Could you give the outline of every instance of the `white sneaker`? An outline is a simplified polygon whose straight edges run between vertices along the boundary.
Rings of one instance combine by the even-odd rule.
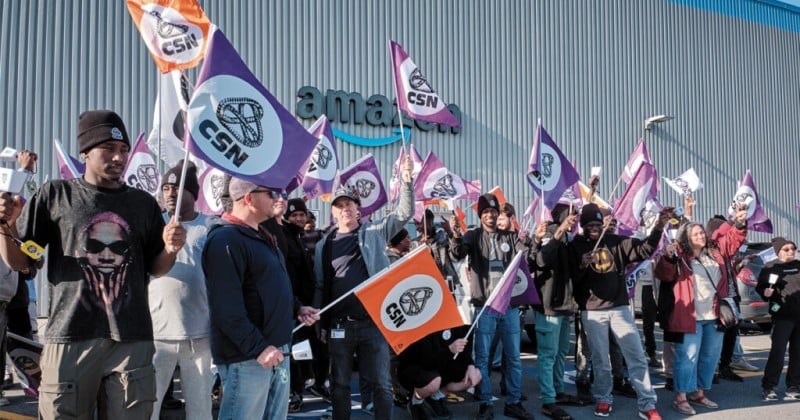
[[[1,395],[0,396],[0,407],[9,405],[10,403],[10,401],[6,398]]]
[[[761,369],[751,364],[745,359],[741,359],[730,363],[730,367],[734,369],[746,371],[756,372],[761,370]]]

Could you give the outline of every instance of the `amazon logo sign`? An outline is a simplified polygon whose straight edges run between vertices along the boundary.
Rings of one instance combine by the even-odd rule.
[[[295,93],[298,100],[295,107],[295,113],[299,118],[315,120],[324,114],[332,123],[351,124],[359,125],[366,124],[371,126],[392,128],[393,136],[377,138],[358,137],[333,127],[334,136],[344,141],[363,146],[374,147],[386,145],[401,139],[398,111],[395,101],[383,95],[375,94],[365,100],[360,93],[329,89],[324,93],[313,86],[303,86]],[[423,132],[437,131],[443,133],[460,134],[461,128],[451,127],[446,125],[413,120],[403,115],[403,126],[407,139],[410,134],[410,129],[404,127],[414,127]],[[461,113],[459,107],[454,104],[449,104],[447,109],[461,122]]]

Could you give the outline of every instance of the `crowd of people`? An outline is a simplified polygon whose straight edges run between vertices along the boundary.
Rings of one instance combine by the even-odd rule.
[[[546,221],[519,229],[514,206],[489,193],[477,199],[478,226],[465,230],[455,215],[437,222],[433,211],[425,210],[411,233],[406,228],[414,218],[413,163],[410,157],[402,162],[399,202],[383,217],[362,218],[357,192],[343,187],[331,195],[332,226],[320,231],[303,198],[289,198],[283,188],[226,176],[221,216],[204,216],[194,208],[200,189],[194,164],[181,162],[163,173],[159,200],[121,180],[131,145],[123,120],[112,111],[98,110],[80,114],[77,140],[86,171],[80,178],[47,182],[27,199],[4,192],[0,201],[0,327],[30,338],[10,303],[30,277],[46,262],[50,306],[41,359],[40,418],[157,418],[170,399],[174,371],[179,370],[187,419],[212,419],[212,388],[219,388],[219,419],[280,418],[301,410],[306,391],[330,403],[334,420],[351,417],[351,378],[357,362],[363,410],[381,419],[392,418],[393,405],[405,405],[414,419],[451,418],[447,395],[471,392],[478,403],[475,419],[493,419],[495,398],[490,379],[495,353],[502,360],[503,415],[532,420],[522,382],[520,308],[510,307],[501,314],[487,312],[476,319],[516,255],[523,252],[542,303],[534,306],[540,412],[558,420],[572,419],[565,406],[594,406],[593,414],[605,418],[613,412],[614,394],[636,398],[640,419],[661,419],[649,369],[663,366],[668,388],[676,393],[670,407],[684,415],[719,408],[711,391],[715,378],[742,381],[733,369],[755,369],[739,354],[735,278],[743,263],[739,250],[747,238],[746,208],[737,208],[731,218],[717,216],[704,225],[692,219],[693,198],[686,196],[684,215],[669,207],[648,206],[649,215],[634,234],[618,234],[612,213],[596,204],[556,204]],[[474,335],[465,337],[467,327],[434,332],[395,355],[363,304],[350,291],[416,247],[426,245],[451,292],[466,291],[475,324]],[[777,257],[761,270],[757,288],[773,315],[772,346],[762,382],[764,401],[775,401],[787,345],[790,353],[784,400],[800,400],[800,267],[794,242],[777,236],[771,243]],[[643,341],[629,305],[629,275],[642,282]],[[576,338],[575,356],[577,396],[566,392],[564,373],[572,335]],[[291,358],[291,345],[308,339],[314,356],[310,362]],[[19,247],[28,240],[49,249],[46,261],[33,259]],[[664,330],[663,359],[656,357],[655,323]],[[20,153],[21,170],[31,171],[37,156],[27,151]],[[466,275],[459,275],[458,264],[464,263]],[[335,302],[327,312],[318,309]]]

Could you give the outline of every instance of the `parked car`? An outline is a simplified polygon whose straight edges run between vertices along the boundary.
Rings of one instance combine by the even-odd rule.
[[[759,273],[766,262],[758,254],[772,246],[768,243],[747,243],[739,257],[747,258],[748,261],[740,271],[737,276],[736,287],[741,298],[740,305],[740,311],[744,321],[753,322],[762,326],[771,324],[771,317],[768,312],[767,303],[763,301],[755,289]]]

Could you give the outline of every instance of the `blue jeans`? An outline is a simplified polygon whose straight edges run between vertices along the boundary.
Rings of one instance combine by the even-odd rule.
[[[331,363],[331,379],[333,414],[333,419],[349,419],[351,415],[351,400],[350,383],[352,372],[353,353],[357,354],[359,366],[359,376],[364,377],[372,390],[372,401],[374,405],[375,418],[384,419],[391,419],[393,403],[393,394],[390,373],[390,363],[389,346],[380,331],[371,319],[356,321],[350,321],[339,323],[334,322],[331,326],[331,331],[339,329],[344,330],[344,338],[328,338],[329,352]]]
[[[290,378],[289,357],[285,357],[279,365],[273,368],[264,368],[254,359],[236,363],[218,365],[218,370],[222,381],[223,393],[221,404],[218,416],[218,420],[239,419],[278,419],[287,417],[289,396]],[[279,349],[285,352],[289,351],[289,345],[283,345]]]
[[[536,333],[538,354],[537,369],[541,397],[543,404],[554,404],[556,400],[556,395],[564,391],[564,376],[566,355],[570,346],[570,315],[564,315],[548,316],[535,310]]]
[[[718,363],[723,343],[723,333],[716,330],[716,320],[697,321],[697,328],[695,333],[683,333],[683,343],[676,343],[674,366],[673,371],[674,383],[676,392],[695,392],[698,388],[706,390],[711,388],[714,373]]]
[[[613,403],[612,390],[612,371],[609,358],[609,329],[617,341],[628,366],[629,379],[637,394],[639,411],[654,409],[657,401],[657,397],[650,381],[647,361],[633,315],[628,305],[604,310],[586,310],[582,312],[582,318],[592,356],[592,361],[595,375],[594,388],[594,395],[598,402]]]
[[[520,387],[522,370],[520,356],[520,321],[518,308],[509,308],[505,315],[496,315],[485,312],[481,316],[476,327],[474,349],[476,367],[480,370],[483,380],[479,383],[478,398],[481,403],[492,404],[491,397],[490,367],[488,359],[491,345],[495,332],[500,334],[506,366],[505,379],[505,384],[508,395],[506,399],[506,404],[516,404],[521,400]],[[481,307],[475,307],[476,316],[480,311]]]

